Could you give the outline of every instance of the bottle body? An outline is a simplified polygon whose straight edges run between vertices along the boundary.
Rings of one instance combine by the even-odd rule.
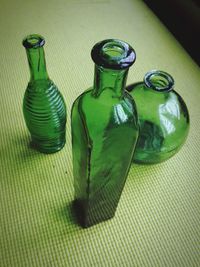
[[[80,223],[85,227],[87,227],[106,220],[114,216],[131,164],[134,149],[138,135],[138,124],[136,108],[132,97],[121,88],[121,94],[116,89],[118,81],[125,79],[117,72],[106,73],[107,69],[102,69],[97,66],[96,69],[94,87],[85,92],[76,99],[73,105],[71,114],[72,132],[73,171],[74,179],[75,200],[74,204],[79,216]]]
[[[27,55],[31,76],[24,95],[23,104],[23,112],[26,124],[31,136],[32,142],[32,146],[41,152],[46,153],[53,153],[59,151],[65,144],[66,113],[66,108],[64,100],[56,85],[49,78],[46,69],[46,65],[43,46],[44,44],[44,38],[35,34],[26,37],[23,42],[26,49]]]
[[[32,142],[32,146],[41,152],[46,153],[53,153],[58,151],[64,147],[65,143],[65,136],[66,114],[66,109],[65,105],[64,100],[58,89],[54,83],[50,80],[36,80],[38,81],[29,82],[24,96],[23,105],[23,112],[26,124],[29,131],[31,135]]]
[[[83,225],[89,226],[113,217],[123,188],[128,174],[138,134],[136,109],[132,98],[127,94],[119,101],[112,97],[112,92],[106,92],[97,99],[93,98],[91,91],[87,91],[78,98],[75,102],[72,111],[72,133],[73,155],[73,166],[75,181],[74,185],[75,189],[75,196],[76,202],[83,212]]]
[[[127,87],[129,92],[135,100],[138,112],[140,128],[140,132],[133,159],[135,162],[142,163],[159,163],[170,158],[178,152],[186,140],[189,130],[189,115],[186,104],[178,93],[174,90],[172,84],[168,89],[169,77],[173,84],[174,83],[171,76],[165,72],[157,71],[153,71],[146,74],[146,76],[154,76],[154,80],[157,77],[156,85],[152,83],[149,88],[145,81]],[[161,81],[164,76],[165,80]],[[161,77],[158,76],[162,73]],[[165,86],[166,88],[162,90]]]

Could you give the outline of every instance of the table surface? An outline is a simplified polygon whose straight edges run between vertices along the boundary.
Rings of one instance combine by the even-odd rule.
[[[199,68],[175,39],[142,1],[136,0],[33,0],[0,0],[0,124],[0,246],[0,266],[182,266],[200,266],[200,144],[199,140],[200,128],[199,118],[200,110],[200,73]],[[115,218],[87,229],[83,229],[77,224],[71,209],[71,203],[73,199],[73,185],[70,122],[70,110],[73,102],[78,95],[92,85],[94,65],[90,57],[91,48],[98,41],[113,37],[127,41],[135,48],[137,55],[136,63],[129,70],[128,84],[141,80],[146,72],[153,69],[161,69],[171,74],[175,80],[175,89],[183,98],[187,104],[191,119],[190,133],[186,143],[178,154],[164,163],[146,166],[133,164],[120,200]],[[38,33],[44,36],[46,40],[45,50],[48,72],[53,81],[57,84],[65,99],[68,111],[67,134],[67,142],[62,151],[51,155],[43,155],[29,147],[30,137],[25,125],[22,110],[22,100],[29,77],[28,65],[24,48],[21,43],[23,37],[31,33]]]

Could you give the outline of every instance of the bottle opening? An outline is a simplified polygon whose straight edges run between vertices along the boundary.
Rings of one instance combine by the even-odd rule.
[[[126,42],[116,39],[107,39],[96,44],[93,48],[91,52],[91,56],[93,60],[96,64],[105,68],[112,69],[120,70],[121,69],[125,69],[129,67],[135,62],[136,56],[134,49],[128,44]]]
[[[125,52],[126,52],[123,46],[119,44],[117,44],[114,42],[109,42],[105,44],[102,48],[102,54],[107,57],[112,58],[116,58],[117,56],[117,58],[126,56]]]
[[[23,42],[23,46],[26,48],[35,48],[42,47],[45,43],[45,41],[43,37],[37,34],[31,34],[24,38]]]
[[[152,70],[146,74],[144,78],[144,82],[146,86],[153,89],[157,91],[163,92],[164,91],[168,91],[172,90],[174,85],[174,81],[173,77],[169,74],[163,71],[156,70]]]

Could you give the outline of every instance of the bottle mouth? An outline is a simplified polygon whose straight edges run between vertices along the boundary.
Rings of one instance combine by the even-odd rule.
[[[116,39],[107,39],[97,43],[93,48],[91,52],[91,56],[93,60],[96,64],[105,68],[111,69],[115,69],[117,70],[129,68],[135,61],[136,59],[136,54],[133,48],[127,43],[123,41]]]
[[[153,70],[149,72],[144,76],[144,82],[146,86],[155,90],[159,92],[170,91],[173,89],[174,85],[174,81],[173,77],[169,74],[163,71],[157,70]]]
[[[40,35],[36,34],[31,34],[24,38],[22,43],[25,48],[37,48],[42,47],[45,43],[45,42],[44,38]]]

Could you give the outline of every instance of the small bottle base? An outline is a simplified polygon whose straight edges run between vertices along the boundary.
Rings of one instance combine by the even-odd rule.
[[[42,145],[38,143],[38,142],[33,139],[32,138],[31,144],[30,142],[31,147],[42,153],[49,154],[55,153],[59,151],[65,146],[66,140],[63,140],[62,142],[58,142],[56,143],[58,144],[54,145],[47,143],[48,144],[43,143]]]
[[[178,147],[177,147],[172,150],[166,151],[163,153],[157,153],[159,154],[154,153],[150,153],[146,154],[147,153],[138,152],[138,156],[137,153],[134,156],[132,162],[139,164],[156,164],[161,163],[169,159],[175,155],[180,149],[182,146]]]

